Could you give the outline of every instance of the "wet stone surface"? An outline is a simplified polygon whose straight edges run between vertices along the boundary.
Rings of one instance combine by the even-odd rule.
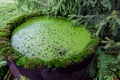
[[[52,58],[59,59],[60,59],[68,57],[73,55],[74,54],[79,54],[86,46],[90,41],[90,34],[81,26],[75,27],[71,26],[71,21],[66,19],[60,18],[54,18],[40,17],[38,18],[32,19],[22,24],[16,28],[13,32],[11,39],[11,44],[13,47],[15,49],[21,53],[28,57],[36,57],[42,59],[40,60],[48,61],[54,59]]]

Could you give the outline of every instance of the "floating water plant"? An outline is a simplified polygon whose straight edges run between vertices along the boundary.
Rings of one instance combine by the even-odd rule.
[[[17,65],[23,65],[27,67],[29,67],[30,64],[40,66],[45,66],[49,68],[52,67],[65,67],[69,65],[81,62],[84,58],[88,58],[86,57],[90,55],[94,52],[95,45],[96,47],[99,41],[98,38],[92,36],[82,25],[76,26],[72,26],[71,24],[71,20],[65,18],[57,17],[49,17],[41,16],[43,17],[32,18],[28,20],[28,19],[21,18],[21,19],[17,21],[23,22],[21,24],[17,22],[16,21],[8,24],[9,25],[9,29],[8,26],[5,28],[4,29],[11,31],[11,36],[9,39],[10,41],[8,42],[12,45],[8,46],[12,48],[9,49],[13,51],[13,52],[24,56],[17,60]],[[3,37],[3,35],[0,35],[0,37]],[[1,31],[0,31],[1,34],[3,32]],[[4,48],[7,50],[10,50],[8,49]],[[5,36],[6,38],[6,33]]]

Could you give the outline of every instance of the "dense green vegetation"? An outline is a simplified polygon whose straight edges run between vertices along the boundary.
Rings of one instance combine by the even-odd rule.
[[[16,17],[21,15],[22,14],[26,13],[22,11],[20,11],[22,10],[18,8],[16,4],[17,3],[13,3],[15,2],[11,0],[0,0],[0,27],[3,27],[6,25],[9,20],[11,20]],[[10,80],[10,76],[11,76],[10,70],[6,70],[5,67],[7,63],[5,62],[7,61],[3,61],[3,57],[1,55],[1,51],[2,47],[6,47],[5,46],[10,44],[6,41],[8,40],[5,38],[6,40],[4,41],[3,40],[1,37],[5,37],[6,36],[7,38],[7,36],[9,32],[8,32],[5,30],[1,30],[1,28],[0,29],[0,34],[1,38],[0,36],[0,46],[1,44],[0,51],[0,80]],[[8,44],[4,45],[4,42],[7,43]],[[5,33],[2,33],[3,32]]]
[[[3,5],[4,6],[0,7],[0,16],[2,15],[2,18],[0,18],[0,23],[2,26],[8,21],[11,19],[13,19],[16,14],[18,14],[17,11],[18,10],[20,9],[26,13],[28,13],[31,11],[38,12],[36,11],[40,12],[39,11],[50,16],[61,16],[69,18],[73,20],[72,24],[75,26],[81,24],[83,24],[87,30],[88,29],[92,34],[94,34],[100,37],[101,39],[101,41],[97,50],[95,54],[94,60],[91,66],[90,72],[90,76],[92,79],[92,80],[96,79],[97,80],[115,80],[120,78],[120,0],[47,0],[49,1],[45,0],[15,0],[19,2],[18,4],[19,8],[14,9],[12,9],[16,7],[12,7],[7,10],[6,11],[7,7]],[[0,65],[4,65],[5,64],[2,60],[2,62],[0,62]],[[6,36],[6,32],[5,34],[1,34],[0,32],[0,35]],[[28,7],[26,9],[22,8],[24,7]],[[94,25],[91,27],[87,25],[89,25]],[[6,16],[3,14],[7,13]],[[29,8],[30,11],[28,11]],[[21,14],[20,11],[19,14]],[[0,71],[3,72],[3,71],[4,70]],[[0,74],[1,75],[3,75],[4,74]],[[9,6],[8,4],[7,6]],[[46,3],[48,4],[45,4]],[[6,12],[7,11],[9,12]],[[12,16],[14,17],[11,17]]]
[[[0,27],[5,26],[8,21],[13,19],[14,18],[20,15],[26,13],[22,11],[20,11],[22,10],[18,8],[16,4],[15,6],[16,3],[10,2],[5,2],[4,0],[0,0]]]

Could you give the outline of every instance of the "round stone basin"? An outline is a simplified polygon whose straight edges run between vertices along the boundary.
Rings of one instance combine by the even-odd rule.
[[[83,49],[85,49],[88,44],[91,40],[91,36],[89,32],[85,29],[84,28],[82,25],[78,26],[72,26],[71,24],[71,20],[66,19],[64,18],[44,17],[41,17],[37,18],[31,19],[25,22],[19,26],[13,31],[11,39],[11,44],[13,48],[22,54],[29,58],[37,58],[47,64],[47,63],[49,64],[56,65],[56,63],[63,64],[69,64],[66,62],[74,62],[79,59],[75,57],[73,56],[78,56],[79,58],[83,55],[85,55],[85,53],[82,53]]]

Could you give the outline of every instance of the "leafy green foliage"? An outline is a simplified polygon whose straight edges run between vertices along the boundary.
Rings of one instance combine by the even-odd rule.
[[[99,74],[98,80],[106,80],[108,76],[110,76],[114,77],[114,73],[113,72],[109,70],[109,64],[114,63],[115,63],[115,58],[113,56],[109,55],[104,55],[106,54],[99,49],[98,52],[99,55],[98,60],[99,60],[98,65],[99,71],[97,72],[99,72],[98,76]]]
[[[119,50],[114,50],[116,51],[119,51],[119,52],[117,52],[116,55],[114,52],[114,55],[110,55],[113,54],[113,50],[112,52],[113,47],[112,49],[108,48],[107,48],[104,46],[100,46],[97,51],[95,55],[96,55],[95,58],[94,62],[91,67],[90,74],[91,77],[95,79],[102,80],[113,80],[116,76],[120,77],[120,57],[119,59],[120,54],[118,54],[117,53],[119,53],[120,53],[120,48]],[[107,54],[105,53],[110,52],[112,53]],[[98,68],[98,71],[94,69]],[[107,50],[102,50],[105,49]],[[96,62],[97,60],[97,64]],[[96,75],[97,73],[97,77]]]
[[[115,40],[119,41],[120,39],[120,31],[119,33],[120,29],[120,17],[116,11],[113,11],[111,15],[105,18],[100,22],[96,25],[96,29],[97,27],[98,29],[96,33],[98,35],[102,36],[103,37],[107,36],[112,39]],[[106,30],[107,30],[107,31],[106,32]]]
[[[33,12],[40,10],[44,9],[44,8],[46,5],[45,6],[46,0],[15,0],[13,1],[18,1],[18,4],[17,4],[20,10],[25,11],[23,12],[28,12],[35,11]]]

